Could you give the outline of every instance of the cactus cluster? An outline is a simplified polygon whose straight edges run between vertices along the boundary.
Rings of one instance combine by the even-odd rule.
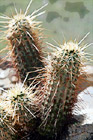
[[[72,41],[67,42],[62,45],[56,46],[54,50],[47,58],[43,59],[42,46],[42,42],[40,38],[39,31],[40,30],[39,26],[40,22],[33,21],[39,15],[33,15],[36,13],[44,7],[44,6],[38,10],[37,10],[30,15],[26,15],[32,1],[31,1],[27,8],[25,14],[21,12],[11,18],[7,17],[1,17],[4,18],[8,18],[9,20],[6,28],[9,28],[5,31],[5,35],[10,45],[9,47],[10,51],[10,55],[14,64],[14,66],[18,74],[19,79],[22,83],[16,85],[8,90],[3,92],[3,93],[0,97],[0,139],[5,140],[7,139],[12,140],[14,136],[16,139],[16,134],[22,137],[23,133],[36,129],[40,134],[52,136],[58,133],[62,127],[64,127],[72,116],[72,111],[75,104],[77,100],[79,85],[82,79],[82,62],[83,48],[79,46],[79,43]],[[35,122],[38,117],[40,121],[39,126],[35,126],[36,124]]]

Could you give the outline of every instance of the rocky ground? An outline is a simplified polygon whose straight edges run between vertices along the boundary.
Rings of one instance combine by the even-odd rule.
[[[78,123],[78,125],[75,125],[74,126],[75,121],[73,121],[74,123],[71,124],[64,132],[63,134],[63,130],[56,139],[57,140],[93,140],[93,123],[91,120],[90,124],[84,123],[84,125],[81,125],[81,123]],[[7,89],[13,86],[14,86],[14,85],[18,80],[16,76],[16,74],[14,68],[11,66],[9,61],[8,61],[4,62],[4,63],[0,65],[0,90],[1,92],[3,87],[3,89]],[[83,85],[85,85],[82,89],[84,90],[89,87],[91,86],[92,88],[91,93],[93,96],[93,66],[90,66],[88,65],[85,70],[87,72],[88,76],[88,82],[89,80],[88,84],[84,83]],[[46,140],[50,140],[50,138],[39,136],[41,135],[35,134],[30,133],[26,138],[23,138],[23,140],[41,140],[45,139]],[[75,116],[76,118],[74,119],[79,120],[81,121],[82,119],[81,115]],[[92,100],[93,102],[93,97]],[[54,140],[54,138],[52,139]],[[92,108],[93,110],[93,107]],[[92,113],[92,110],[91,111]]]

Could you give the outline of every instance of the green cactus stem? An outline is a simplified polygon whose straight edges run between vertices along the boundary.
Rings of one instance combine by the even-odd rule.
[[[40,15],[44,13],[44,12],[37,14],[39,10],[46,6],[46,5],[35,11],[30,15],[26,15],[28,11],[29,6],[30,8],[31,0],[25,12],[25,14],[21,13],[23,12],[21,11],[12,17],[11,18],[6,16],[0,16],[0,18],[3,18],[9,20],[4,23],[5,24],[7,25],[3,28],[7,28],[7,31],[4,32],[4,34],[8,41],[10,45],[10,54],[12,57],[12,61],[14,61],[14,67],[15,67],[18,74],[19,80],[20,78],[22,83],[23,82],[26,76],[27,75],[28,75],[26,84],[29,85],[30,85],[34,78],[38,76],[39,72],[38,73],[39,69],[45,68],[44,67],[42,51],[42,35],[41,30],[42,30],[41,26],[41,22],[34,21],[35,18]]]
[[[49,58],[50,63],[48,67],[47,68],[48,74],[47,74],[49,79],[46,81],[48,81],[47,88],[48,89],[46,92],[44,99],[45,99],[43,104],[44,106],[44,114],[42,118],[43,121],[40,127],[43,131],[43,135],[45,133],[49,135],[55,134],[60,131],[61,128],[68,122],[72,115],[72,112],[74,104],[77,102],[77,91],[79,83],[79,82],[81,79],[81,58],[82,52],[78,44],[71,41],[71,42],[66,43],[62,46],[56,48],[56,50],[53,54],[53,57]]]
[[[31,26],[27,19],[25,19],[25,16],[23,19],[19,19],[13,23],[12,27],[8,30],[11,32],[11,36],[9,33],[8,40],[10,40],[11,46],[13,50],[12,53],[13,51],[14,62],[19,74],[21,81],[23,81],[28,73],[29,73],[27,83],[28,85],[31,84],[32,79],[36,77],[38,74],[38,72],[34,72],[38,69],[36,68],[40,69],[44,67],[44,65],[42,61],[42,57],[41,48],[40,50],[41,45],[39,41],[39,37],[37,37],[37,34],[35,30],[34,31],[32,26],[31,28]]]

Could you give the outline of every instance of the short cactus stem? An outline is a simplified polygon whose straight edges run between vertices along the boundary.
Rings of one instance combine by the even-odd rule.
[[[37,92],[36,90],[33,94],[34,87],[28,87],[21,85],[23,84],[18,84],[14,86],[16,87],[11,88],[7,91],[4,92],[2,96],[1,94],[0,101],[0,140],[2,137],[2,140],[7,140],[9,136],[11,138],[8,140],[12,140],[12,137],[20,136],[21,137],[25,136],[28,132],[32,130],[36,127],[36,123],[35,122],[39,115],[40,115],[38,110],[40,110],[38,106],[39,106],[38,99],[35,95],[37,94]]]
[[[53,54],[53,55],[54,56],[49,59],[50,63],[47,69],[48,69],[48,75],[50,75],[49,78],[47,86],[48,87],[48,91],[46,92],[43,105],[44,105],[44,113],[43,118],[42,116],[43,121],[40,127],[43,128],[44,132],[49,135],[56,134],[67,122],[72,115],[72,112],[74,104],[77,102],[77,86],[80,80],[81,76],[81,64],[82,66],[81,58],[82,52],[78,44],[71,41],[71,42],[66,43],[62,46],[56,48],[56,50]]]

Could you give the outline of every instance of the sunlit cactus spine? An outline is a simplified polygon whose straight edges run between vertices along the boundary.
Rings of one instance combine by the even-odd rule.
[[[14,65],[16,68],[17,73],[18,71],[18,76],[20,80],[21,78],[21,82],[23,82],[27,74],[28,74],[26,85],[30,85],[33,79],[34,78],[39,75],[38,74],[37,68],[38,69],[44,68],[44,63],[42,62],[43,58],[42,51],[42,35],[41,30],[42,30],[41,26],[41,22],[35,21],[35,18],[44,13],[45,12],[42,12],[38,14],[39,11],[46,6],[46,5],[37,10],[34,11],[31,15],[27,15],[28,9],[29,9],[32,2],[31,0],[26,10],[24,14],[21,10],[19,14],[15,8],[17,14],[12,17],[4,16],[0,16],[3,19],[9,20],[7,21],[3,21],[5,22],[3,23],[7,25],[3,27],[7,29],[4,33],[5,39],[6,37],[8,41],[10,46],[9,48],[10,50],[10,56],[12,56],[12,61],[14,61]]]
[[[82,50],[81,52],[81,47],[78,46],[78,43],[74,42],[70,41],[72,42],[64,43],[64,45],[60,45],[59,47],[55,47],[56,51],[55,50],[52,56],[53,57],[49,57],[49,64],[47,67],[47,71],[48,83],[46,84],[47,86],[47,90],[44,97],[44,104],[43,102],[44,109],[44,113],[42,117],[42,123],[40,127],[41,132],[41,134],[43,129],[43,134],[47,134],[49,136],[50,134],[50,136],[57,133],[58,131],[59,133],[61,128],[69,122],[71,117],[72,117],[72,111],[74,106],[77,101],[77,93],[79,85],[80,82],[82,78],[81,77],[82,69],[81,71],[82,63],[81,57],[83,54]]]
[[[33,88],[35,87],[27,87],[22,84],[18,84],[14,86],[16,87],[11,88],[3,93],[0,98],[0,139],[5,140],[9,138],[7,137],[11,137],[8,139],[11,140],[13,137],[17,139],[24,137],[29,132],[37,127],[36,124],[36,119],[39,117],[40,113],[39,113],[40,111],[38,98],[36,96],[37,92],[36,90],[33,94]]]

